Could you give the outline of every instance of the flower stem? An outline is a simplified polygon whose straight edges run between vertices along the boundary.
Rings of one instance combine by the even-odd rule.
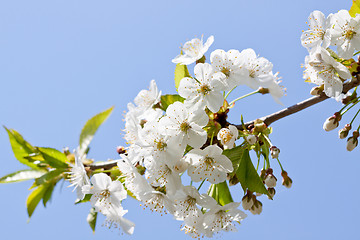
[[[350,123],[351,126],[353,122],[356,118],[360,111],[360,109],[359,109],[353,118]],[[358,127],[358,129],[359,129],[359,128]]]
[[[201,183],[198,188],[197,190],[199,191],[206,179],[206,177]]]
[[[244,98],[250,96],[254,94],[259,93],[259,90],[257,90],[252,92],[251,92],[236,99],[229,103],[229,105],[231,105],[235,103],[235,102]]]
[[[279,166],[280,166],[282,171],[284,171],[284,170],[278,158],[277,159],[277,160],[279,164]]]
[[[229,95],[237,86],[234,87],[225,95],[224,99],[226,100]]]
[[[341,112],[341,117],[343,115],[358,103],[359,103],[360,100],[358,98],[357,101],[354,102],[352,106],[351,106],[342,113]]]

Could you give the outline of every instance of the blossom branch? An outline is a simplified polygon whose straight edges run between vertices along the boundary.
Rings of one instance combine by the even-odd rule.
[[[278,120],[295,113],[305,109],[311,106],[321,102],[329,98],[328,95],[327,97],[323,91],[320,95],[309,98],[305,100],[294,105],[271,114],[260,118],[261,121],[262,119],[267,126],[268,126],[272,123]],[[354,78],[350,81],[344,84],[343,89],[343,93],[346,93],[351,89],[359,85],[360,85],[360,74],[356,74],[356,78]],[[245,127],[247,127],[252,124],[253,124],[255,120],[245,123]],[[241,124],[239,125],[235,125],[239,130],[243,130],[243,125]]]

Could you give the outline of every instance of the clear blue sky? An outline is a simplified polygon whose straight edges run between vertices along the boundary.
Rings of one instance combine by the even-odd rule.
[[[220,48],[225,50],[251,48],[274,63],[274,72],[279,71],[288,94],[282,100],[286,107],[309,97],[311,86],[303,81],[301,65],[307,52],[300,44],[301,31],[307,29],[306,20],[311,11],[320,10],[327,14],[350,8],[351,0],[255,1],[97,1],[83,0],[65,1],[16,0],[0,2],[0,124],[17,130],[35,146],[49,146],[61,149],[66,146],[76,148],[81,128],[87,119],[114,104],[116,110],[95,136],[89,157],[101,160],[117,157],[115,147],[124,143],[121,134],[123,114],[127,103],[133,100],[139,90],[147,88],[151,79],[155,79],[163,93],[175,93],[173,78],[174,66],[170,60],[179,53],[179,45],[194,37],[214,35],[215,41],[209,51]],[[250,215],[240,226],[237,233],[223,234],[217,238],[224,239],[311,239],[354,239],[358,234],[360,208],[358,202],[360,196],[358,183],[359,147],[349,154],[345,149],[345,140],[338,140],[336,131],[327,133],[322,130],[323,121],[340,108],[340,104],[330,100],[273,124],[274,132],[271,136],[272,142],[281,149],[280,159],[294,182],[290,191],[279,185],[273,202],[262,196],[263,211],[260,216]],[[0,203],[2,207],[0,221],[1,239],[99,239],[183,239],[187,236],[179,230],[180,222],[172,220],[170,216],[162,217],[143,209],[134,200],[125,200],[124,205],[130,212],[125,216],[136,223],[135,234],[131,237],[118,235],[118,231],[100,227],[105,218],[99,218],[96,234],[92,234],[85,220],[90,206],[86,204],[74,206],[75,194],[67,186],[57,186],[51,203],[45,208],[40,204],[28,224],[25,202],[31,186],[30,182],[0,185]],[[253,96],[238,104],[231,114],[230,121],[239,123],[241,113],[247,121],[282,109],[268,96]],[[0,176],[26,168],[15,160],[5,131],[0,130],[1,161]],[[234,98],[251,90],[244,88],[232,94]],[[277,177],[281,181],[279,169],[275,168]],[[242,193],[237,185],[232,191]]]

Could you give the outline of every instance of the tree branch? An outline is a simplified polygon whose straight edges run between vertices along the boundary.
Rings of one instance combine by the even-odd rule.
[[[267,126],[276,121],[290,115],[305,109],[309,107],[325,100],[329,98],[323,92],[321,95],[312,97],[308,99],[289,107],[274,113],[260,118],[260,119],[264,121]],[[90,164],[86,166],[92,170],[101,169],[108,170],[117,165],[117,160],[109,160],[111,161]],[[351,89],[359,85],[360,85],[360,73],[350,81],[344,84],[343,89],[343,93],[347,93]],[[245,123],[245,127],[247,127],[252,124],[253,124],[255,120]],[[243,130],[243,125],[235,125],[239,130]]]
[[[324,92],[322,92],[319,96],[315,96],[307,99],[294,105],[271,114],[260,118],[259,119],[264,121],[264,123],[268,126],[272,123],[278,120],[295,113],[305,109],[309,107],[330,98],[326,96]],[[356,74],[356,78],[354,78],[350,81],[344,84],[343,89],[343,93],[346,93],[351,89],[359,85],[360,85],[360,74]],[[249,125],[253,124],[255,120],[245,123],[245,124],[246,129]],[[240,130],[244,129],[243,125],[239,124],[241,125],[233,125],[235,126]]]

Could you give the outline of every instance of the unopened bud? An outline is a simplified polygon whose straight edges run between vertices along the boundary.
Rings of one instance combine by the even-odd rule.
[[[348,151],[352,151],[358,144],[359,131],[358,133],[358,131],[354,131],[353,134],[353,136],[348,138],[346,148]]]
[[[263,132],[267,127],[265,123],[261,120],[260,119],[256,119],[254,122],[254,127],[253,131],[256,133],[257,132]]]
[[[351,130],[351,126],[350,124],[346,124],[345,127],[339,130],[339,138],[342,139],[346,138],[347,137],[350,130]]]
[[[260,87],[258,90],[258,92],[264,95],[264,94],[268,94],[269,93],[269,89],[267,88]]]
[[[252,193],[248,191],[246,195],[242,198],[242,206],[244,210],[251,210],[249,209],[253,206],[254,202],[253,194]],[[255,199],[256,201],[256,198]]]
[[[273,198],[275,194],[276,193],[275,188],[269,188],[267,189],[269,194],[268,198],[270,199],[274,199]]]
[[[287,188],[291,188],[293,180],[292,182],[292,179],[290,177],[286,176],[287,177],[283,178],[282,183],[282,185],[286,187]]]
[[[255,215],[259,215],[262,211],[262,203],[260,201],[256,200],[253,205],[250,209],[250,212]]]
[[[330,131],[338,127],[339,126],[339,122],[341,119],[341,115],[339,113],[335,113],[334,115],[330,117],[325,121],[323,125],[323,129],[326,131]]]
[[[245,138],[247,142],[251,145],[254,145],[257,141],[257,136],[251,134],[245,137]]]
[[[126,152],[125,148],[122,146],[118,146],[116,149],[117,153],[120,154],[125,154]]]
[[[272,174],[268,174],[265,179],[264,181],[267,187],[272,188],[274,188],[276,185],[277,180],[275,176]]]
[[[272,146],[271,148],[270,146],[270,150],[271,156],[273,159],[278,158],[280,151],[280,149],[275,146]]]
[[[261,179],[264,180],[266,176],[266,170],[265,169],[261,169],[260,176]]]
[[[322,88],[318,86],[317,86],[315,87],[314,87],[310,90],[310,94],[314,96],[318,96],[319,95],[323,92],[323,88]]]

